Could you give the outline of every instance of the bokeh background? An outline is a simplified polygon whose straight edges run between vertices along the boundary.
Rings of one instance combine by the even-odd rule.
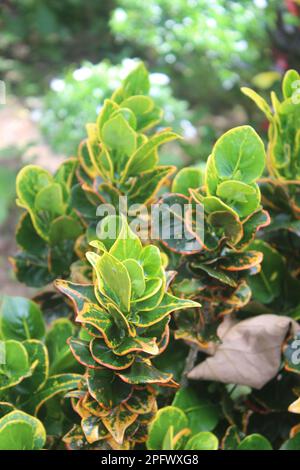
[[[200,165],[205,162],[217,137],[231,127],[245,123],[253,124],[263,138],[267,130],[266,124],[251,104],[240,92],[240,86],[249,86],[268,96],[271,87],[276,89],[285,70],[290,67],[300,70],[300,0],[146,0],[0,0],[0,78],[6,84],[6,102],[0,108],[0,293],[17,295],[31,294],[31,290],[16,283],[8,258],[16,250],[14,232],[19,212],[15,204],[15,179],[17,171],[25,164],[33,162],[53,171],[63,158],[76,154],[78,144],[85,135],[85,123],[94,120],[104,100],[139,60],[145,61],[151,73],[152,94],[165,111],[163,126],[171,126],[185,137],[183,142],[166,146],[161,155],[162,162],[175,164],[178,168],[187,165]]]

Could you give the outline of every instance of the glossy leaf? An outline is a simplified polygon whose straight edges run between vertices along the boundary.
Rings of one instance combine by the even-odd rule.
[[[172,192],[182,194],[186,196],[190,196],[189,189],[197,189],[202,185],[203,181],[203,176],[201,170],[198,168],[194,168],[190,167],[188,168],[184,168],[179,171],[175,177],[173,181],[172,188]]]
[[[33,394],[29,401],[26,404],[26,408],[30,413],[37,414],[44,403],[58,394],[61,393],[76,389],[82,379],[82,375],[69,373],[70,374],[61,374],[49,377],[41,391],[36,392],[38,393]]]
[[[259,451],[268,450],[272,450],[272,447],[270,443],[264,436],[257,434],[253,434],[244,438],[239,445],[238,444],[237,450],[252,450]]]
[[[25,298],[19,297],[13,297],[5,296],[2,304],[0,316],[0,324],[3,337],[7,339],[23,340],[30,339],[42,339],[45,333],[45,326],[41,311],[37,304]]]
[[[284,272],[284,262],[282,257],[278,252],[265,242],[260,240],[255,240],[250,246],[252,249],[263,252],[263,259],[260,272],[254,276],[249,276],[248,281],[253,294],[254,298],[263,303],[268,304],[280,294],[282,287]]]
[[[147,442],[147,446],[149,450],[161,450],[163,447],[163,443],[166,435],[170,427],[174,428],[173,429],[173,436],[183,429],[188,427],[188,421],[186,416],[182,410],[173,406],[169,406],[159,410],[151,424],[150,424],[148,441]]]
[[[36,418],[18,410],[16,410],[9,413],[0,419],[0,450],[40,450],[44,447],[46,439],[46,432],[42,423]]]
[[[4,342],[4,356],[5,360],[4,364],[0,364],[0,375],[1,379],[0,386],[0,390],[4,390],[14,386],[21,382],[25,378],[30,376],[31,374],[29,359],[27,351],[25,347],[22,343],[14,340],[8,340]]]
[[[209,432],[201,432],[191,437],[185,445],[185,450],[217,450],[218,448],[218,441],[217,437],[213,434]]]
[[[217,405],[213,403],[206,397],[201,395],[201,393],[197,394],[195,390],[190,387],[186,388],[182,388],[177,392],[173,401],[172,405],[183,410],[187,416],[189,424],[188,426],[191,430],[193,434],[199,433],[201,431],[213,431],[219,420],[219,410]]]
[[[214,158],[216,171],[219,179],[234,180],[241,181],[247,184],[251,183],[261,176],[265,165],[265,152],[263,142],[251,126],[242,126],[230,130],[221,137],[214,146],[212,154]]]

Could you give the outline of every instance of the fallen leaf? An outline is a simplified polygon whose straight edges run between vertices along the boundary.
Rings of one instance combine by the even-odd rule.
[[[295,334],[300,328],[296,321],[288,317],[269,314],[265,314],[245,320],[237,322],[229,318],[221,324],[218,330],[218,335],[222,341],[215,349],[212,356],[208,358],[194,368],[188,375],[188,379],[203,380],[213,380],[218,382],[245,385],[258,389],[262,388],[269,381],[278,373],[281,362],[281,358],[282,344],[289,333]]]

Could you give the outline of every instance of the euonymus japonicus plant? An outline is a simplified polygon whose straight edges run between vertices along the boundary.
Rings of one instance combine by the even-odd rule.
[[[74,244],[76,240],[83,231],[83,226],[71,203],[71,190],[75,180],[75,170],[78,165],[77,160],[73,158],[66,161],[61,165],[53,176],[47,171],[34,165],[25,166],[18,174],[16,184],[17,198],[17,204],[25,210],[20,219],[16,233],[16,241],[22,251],[14,257],[13,262],[17,276],[20,281],[32,286],[39,287],[47,284],[55,279],[59,275],[68,275],[71,263],[77,259],[74,250]]]
[[[263,203],[270,213],[271,217],[271,224],[264,231],[264,242],[257,241],[256,245],[264,254],[264,260],[262,274],[265,278],[265,282],[261,282],[260,276],[254,276],[253,281],[256,293],[256,300],[264,304],[270,305],[272,309],[282,312],[287,312],[297,319],[299,318],[299,306],[300,302],[299,287],[300,240],[299,236],[300,220],[300,97],[299,93],[300,85],[300,76],[295,70],[289,70],[285,75],[282,82],[282,97],[278,97],[275,92],[271,93],[272,107],[254,91],[247,88],[242,89],[245,94],[251,98],[264,113],[269,122],[267,163],[268,177],[263,179],[261,186],[263,198]]]
[[[76,332],[74,326],[68,319],[57,319],[46,333],[46,327],[41,310],[35,302],[19,297],[4,297],[1,308],[0,317],[0,336],[1,340],[0,367],[0,449],[35,450],[41,449],[46,443],[46,430],[47,432],[47,447],[59,446],[63,435],[73,421],[72,410],[63,397],[67,392],[77,388],[82,376],[78,374],[81,370],[72,355],[66,342],[67,338]]]
[[[300,103],[299,95],[300,76],[295,70],[288,70],[284,76],[282,83],[282,93],[280,97],[272,90],[271,95],[271,106],[255,92],[247,88],[241,90],[253,100],[269,121],[267,164],[268,176],[262,180],[261,187],[264,205],[268,210],[271,217],[271,224],[263,229],[263,240],[257,240],[251,245],[262,252],[264,256],[260,272],[249,280],[253,293],[253,301],[249,307],[252,312],[275,312],[286,315],[299,321],[300,317],[300,279],[299,275],[300,251],[300,205],[299,201],[300,189]],[[282,372],[282,382],[287,385],[284,387],[274,380],[271,385],[273,393],[266,393],[254,394],[254,400],[260,400],[263,411],[271,413],[274,408],[278,410],[286,409],[293,398],[292,390],[298,397],[300,393],[298,385],[300,371],[297,350],[299,346],[299,332],[296,337],[290,339],[284,350],[285,362],[285,368]],[[298,401],[289,408],[293,412],[299,412]],[[281,396],[281,400],[277,402],[275,408],[273,397],[279,392]],[[299,428],[295,426],[291,431],[292,439]],[[287,447],[292,448],[293,443],[287,443]]]
[[[220,449],[225,450],[272,450],[272,445],[265,437],[260,434],[255,433],[247,436],[234,425],[229,426],[221,440],[213,433],[209,431],[202,431],[205,426],[208,428],[215,426],[218,419],[218,404],[204,410],[206,405],[201,401],[200,394],[197,394],[192,387],[189,387],[178,390],[171,405],[160,409],[151,423],[149,429],[149,435],[147,441],[147,449],[152,450],[216,450]]]
[[[58,276],[68,277],[71,264],[76,260],[76,255],[83,259],[87,239],[95,237],[94,230],[99,218],[96,214],[97,206],[102,203],[118,205],[120,196],[127,195],[129,205],[149,202],[169,175],[174,172],[175,167],[158,165],[158,155],[157,151],[159,146],[178,137],[175,133],[167,129],[149,135],[149,130],[161,120],[162,112],[148,95],[150,85],[148,73],[142,63],[124,80],[123,84],[109,99],[105,100],[96,122],[87,124],[87,138],[80,144],[77,157],[65,161],[53,176],[40,167],[30,165],[22,169],[17,178],[18,205],[25,209],[17,229],[17,242],[22,251],[14,258],[15,271],[19,280],[29,285],[39,287],[52,281]]]
[[[255,131],[250,126],[241,126],[228,131],[217,141],[207,162],[204,177],[199,169],[182,169],[174,180],[171,193],[165,194],[161,201],[167,209],[175,203],[183,206],[187,204],[191,207],[182,221],[186,236],[178,240],[173,236],[161,239],[167,250],[175,252],[174,265],[179,272],[173,285],[176,292],[190,298],[199,300],[204,307],[200,310],[191,310],[183,316],[178,316],[178,329],[175,336],[204,345],[209,340],[215,338],[216,329],[224,316],[246,305],[251,298],[251,292],[246,276],[259,270],[262,257],[261,251],[248,248],[258,229],[269,223],[269,215],[262,209],[260,191],[257,181],[262,174],[265,164],[265,152],[263,143]],[[201,214],[200,226],[195,223],[196,217]]]
[[[145,67],[141,65],[124,80],[122,86],[104,103],[96,122],[87,125],[87,139],[79,145],[78,155],[63,163],[54,176],[35,166],[24,167],[18,178],[17,188],[19,203],[25,210],[18,227],[17,238],[21,251],[15,259],[17,277],[31,286],[43,286],[57,277],[58,294],[48,290],[37,297],[44,314],[51,318],[56,311],[63,316],[71,303],[75,310],[75,320],[80,332],[65,319],[55,323],[46,335],[8,338],[2,333],[3,340],[20,342],[22,351],[30,339],[47,345],[50,367],[46,382],[38,382],[38,389],[32,389],[29,401],[26,385],[36,374],[44,360],[31,361],[34,353],[25,354],[25,375],[0,394],[5,404],[0,429],[5,429],[8,420],[20,421],[20,415],[10,416],[10,412],[27,413],[23,420],[40,419],[49,436],[46,446],[56,446],[65,432],[64,442],[71,449],[128,449],[145,444],[150,429],[149,446],[157,424],[149,425],[156,415],[158,394],[160,406],[170,405],[182,411],[188,420],[189,437],[184,422],[183,441],[179,438],[182,430],[165,428],[166,434],[156,447],[185,447],[189,439],[198,436],[191,445],[227,448],[265,448],[270,445],[256,432],[265,434],[257,409],[269,412],[263,404],[267,390],[254,394],[237,387],[202,381],[182,390],[188,406],[178,395],[173,403],[170,395],[176,386],[172,371],[178,382],[190,370],[183,364],[191,365],[188,345],[192,342],[202,347],[217,339],[217,327],[228,314],[244,317],[252,294],[258,292],[258,275],[278,286],[278,278],[270,271],[261,271],[262,259],[267,259],[266,241],[254,241],[260,228],[259,237],[266,237],[269,216],[261,207],[261,194],[257,182],[261,178],[265,162],[264,146],[255,131],[248,126],[239,127],[226,133],[216,142],[203,175],[198,168],[187,168],[178,173],[173,181],[172,192],[164,195],[163,187],[175,168],[159,165],[157,152],[160,145],[177,137],[169,128],[155,134],[150,129],[159,122],[161,113],[148,95],[149,83]],[[161,250],[146,239],[144,245],[128,226],[135,214],[129,211],[127,222],[119,209],[119,196],[127,196],[127,206],[151,203],[161,197],[166,213],[173,211],[173,203],[189,208],[182,222],[188,237],[162,237]],[[53,377],[83,371],[85,377],[78,375],[71,386],[60,390],[71,398],[73,410],[69,410],[67,397],[52,394],[53,389],[45,386]],[[28,448],[42,448],[45,438],[37,422],[30,421],[31,431]],[[267,421],[269,429],[275,430],[282,415],[276,411]],[[252,314],[257,315],[278,301],[278,295],[270,304],[262,300]],[[117,215],[107,217],[96,208],[102,204],[112,207]],[[283,441],[277,434],[273,440],[277,449]],[[14,368],[8,373],[5,365],[3,377],[14,376]],[[117,226],[114,235],[106,238],[112,226]],[[203,219],[202,229],[197,226],[197,216]],[[292,387],[288,387],[291,399],[287,403],[293,402]],[[217,435],[220,444],[212,434],[196,436],[203,432]],[[15,306],[14,312],[23,312],[21,306]],[[171,271],[165,272],[168,258]],[[291,350],[288,345],[286,356],[288,361]],[[174,341],[174,330],[176,337],[187,341]],[[30,406],[34,396],[37,406]],[[283,434],[291,427],[288,421]],[[95,229],[101,219],[100,232]],[[276,387],[276,397],[282,396]],[[179,227],[174,223],[171,232]]]
[[[150,450],[173,450],[177,449],[192,450],[217,450],[218,446],[218,438],[209,431],[215,428],[219,419],[219,404],[214,404],[208,401],[203,401],[203,397],[199,394],[191,387],[185,387],[177,391],[171,405],[160,409],[151,423],[149,427],[149,435],[147,441],[147,448]]]
[[[202,305],[201,309],[190,309],[183,315],[175,315],[177,326],[175,336],[196,344],[193,354],[189,354],[187,364],[191,368],[199,352],[200,365],[207,358],[200,353],[211,348],[213,342],[219,343],[218,326],[230,317],[235,321],[271,313],[289,315],[296,319],[299,309],[297,273],[288,273],[284,259],[280,253],[280,246],[272,239],[272,246],[260,238],[268,238],[270,217],[261,207],[260,188],[256,185],[264,170],[265,153],[263,143],[253,129],[245,126],[227,132],[217,141],[209,158],[204,175],[197,169],[185,169],[178,173],[174,180],[171,193],[163,196],[162,203],[167,204],[166,211],[176,201],[178,205],[189,203],[191,207],[182,222],[190,236],[179,240],[175,237],[161,238],[178,273],[172,285],[174,292],[199,301]],[[223,417],[230,425],[222,439],[221,448],[241,450],[245,449],[299,448],[297,420],[286,411],[293,398],[293,391],[299,395],[298,378],[285,372],[281,365],[280,374],[259,390],[225,385],[215,382],[208,385],[210,396],[220,403]],[[299,374],[299,363],[292,362],[292,356],[296,354],[299,347],[299,336],[291,339],[285,349],[286,369]],[[178,430],[174,435],[174,430],[168,429],[164,437],[166,441],[161,445],[170,445],[171,435],[175,445],[184,446],[186,442]],[[203,229],[197,231],[196,216],[199,211],[203,218]],[[198,383],[197,388],[200,397],[205,397],[207,392]],[[289,408],[295,413],[299,411],[298,401]],[[289,312],[287,308],[292,302],[297,310]],[[286,431],[280,430],[279,422],[285,422]],[[232,344],[227,347],[235,348],[238,355],[238,344]],[[282,289],[284,278],[289,290]],[[212,370],[210,377],[212,381],[216,370]],[[255,240],[258,229],[260,239]],[[204,431],[214,431],[214,426]],[[259,432],[268,438],[255,434]],[[294,290],[293,298],[289,293]],[[174,223],[174,232],[178,227]],[[242,348],[248,349],[245,343]],[[252,339],[257,341],[257,335]]]
[[[96,251],[87,252],[86,256],[93,268],[93,284],[77,284],[62,280],[56,281],[56,287],[73,302],[76,316],[75,321],[80,323],[84,329],[81,338],[70,338],[69,343],[75,358],[86,367],[86,382],[74,395],[74,408],[82,418],[80,427],[76,426],[65,438],[65,442],[72,448],[79,448],[89,445],[101,449],[128,449],[134,447],[135,443],[143,442],[147,436],[147,426],[157,411],[156,396],[158,386],[176,387],[171,374],[165,373],[153,366],[151,359],[161,353],[168,346],[170,313],[175,311],[199,305],[195,302],[178,298],[168,292],[168,275],[164,269],[159,249],[153,245],[143,246],[138,236],[131,231],[124,216],[109,216],[102,221],[99,239],[90,243]],[[115,229],[115,237],[103,238],[104,233],[112,234]]]

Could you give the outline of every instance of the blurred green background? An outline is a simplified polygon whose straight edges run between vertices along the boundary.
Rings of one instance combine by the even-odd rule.
[[[205,161],[216,138],[229,128],[246,122],[253,124],[264,138],[266,125],[250,103],[240,92],[240,87],[246,85],[268,94],[271,87],[276,87],[284,71],[290,67],[300,69],[300,0],[146,0],[2,0],[0,6],[0,78],[6,85],[6,103],[0,106],[0,280],[2,293],[28,293],[27,289],[16,285],[6,257],[15,251],[14,234],[17,212],[14,202],[14,182],[17,171],[24,164],[32,161],[53,170],[63,158],[75,154],[79,142],[85,135],[85,123],[94,120],[103,101],[134,66],[137,60],[144,60],[151,73],[151,94],[165,111],[162,126],[172,126],[186,138],[183,142],[167,146],[161,155],[162,162],[175,164],[180,167]]]

